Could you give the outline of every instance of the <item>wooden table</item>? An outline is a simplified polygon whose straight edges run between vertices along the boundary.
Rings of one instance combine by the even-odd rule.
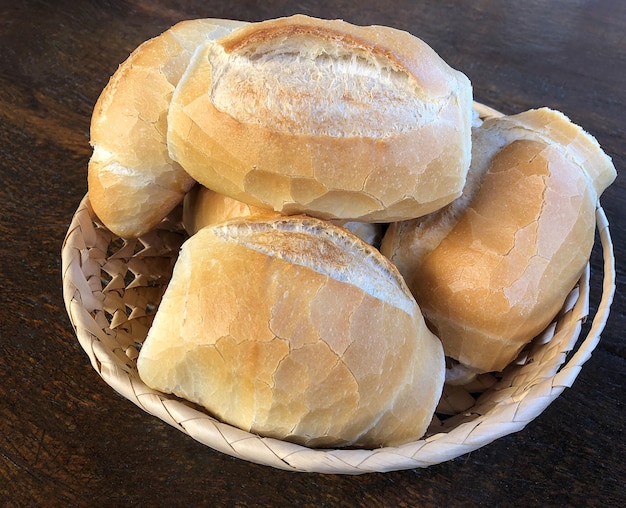
[[[424,469],[351,476],[289,473],[235,459],[201,445],[120,397],[95,374],[73,334],[61,296],[60,248],[71,218],[86,189],[86,166],[90,155],[89,124],[93,104],[112,73],[138,44],[185,18],[218,17],[253,21],[301,12],[320,17],[341,18],[357,24],[382,24],[404,29],[424,39],[448,62],[471,77],[476,99],[508,114],[543,105],[560,110],[595,135],[620,170],[626,166],[626,4],[623,0],[493,1],[301,2],[273,1],[260,2],[129,0],[123,2],[0,0],[0,156],[0,506],[293,506],[477,506],[625,506],[626,450],[624,443],[624,397],[626,369],[624,275],[622,260],[626,254],[625,181],[621,175],[601,200],[611,225],[617,260],[618,292],[601,342],[573,385],[538,418],[520,432],[450,462]],[[595,246],[591,269],[599,271],[601,249]]]

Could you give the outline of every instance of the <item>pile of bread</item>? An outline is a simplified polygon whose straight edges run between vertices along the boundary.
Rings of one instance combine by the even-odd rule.
[[[470,80],[448,66],[429,46],[409,33],[386,27],[364,27],[299,15],[256,23],[203,19],[182,22],[137,48],[112,77],[94,109],[91,131],[93,154],[88,168],[89,198],[97,217],[114,233],[127,239],[147,233],[184,200],[184,225],[189,233],[138,359],[138,374],[148,386],[198,403],[219,420],[254,433],[316,447],[373,447],[398,445],[422,437],[433,416],[446,378],[446,362],[456,365],[446,381],[456,383],[476,373],[502,370],[555,318],[588,261],[594,240],[595,210],[600,195],[617,175],[610,159],[591,136],[560,113],[545,108],[480,121],[474,110]]]

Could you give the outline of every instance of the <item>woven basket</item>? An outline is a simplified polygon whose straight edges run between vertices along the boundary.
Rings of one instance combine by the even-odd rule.
[[[141,381],[137,373],[136,358],[171,274],[179,249],[186,236],[180,222],[179,208],[151,232],[137,240],[122,240],[111,233],[96,219],[86,195],[73,217],[62,250],[63,289],[66,308],[79,342],[88,355],[95,370],[112,388],[150,414],[154,415],[211,448],[242,459],[291,471],[356,474],[426,467],[452,459],[477,449],[501,437],[521,430],[541,413],[566,387],[570,387],[597,344],[607,319],[615,288],[615,273],[613,251],[607,219],[599,204],[596,213],[598,230],[604,254],[603,290],[597,311],[585,337],[579,342],[582,326],[589,313],[589,265],[553,323],[525,349],[519,357],[501,373],[481,375],[466,386],[445,388],[437,412],[425,438],[397,447],[388,447],[371,450],[356,449],[312,449],[295,444],[252,434],[218,421],[202,409],[177,397],[152,390]],[[476,104],[480,117],[498,115],[495,110]]]

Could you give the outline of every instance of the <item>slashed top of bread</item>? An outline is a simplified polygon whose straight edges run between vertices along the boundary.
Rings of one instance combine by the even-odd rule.
[[[303,16],[294,16],[255,24],[251,29],[242,29],[212,45],[208,54],[213,68],[211,98],[216,107],[242,122],[253,123],[282,132],[339,137],[359,136],[384,137],[406,132],[434,121],[442,102],[449,99],[449,69],[434,52],[421,41],[402,31],[387,27],[358,27],[339,20],[323,21]],[[420,59],[429,61],[429,68],[425,68]]]
[[[362,241],[354,235],[340,228],[331,228],[323,221],[308,217],[303,216],[295,218],[280,217],[260,220],[233,219],[213,227],[215,235],[225,241],[232,241],[251,249],[310,269],[339,281],[354,285],[370,295],[409,313],[414,312],[416,304],[403,279],[396,269],[381,256],[376,249]]]

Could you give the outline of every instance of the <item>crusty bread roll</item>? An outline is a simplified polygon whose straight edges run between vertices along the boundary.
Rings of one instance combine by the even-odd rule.
[[[563,305],[564,300],[579,278],[589,258],[594,241],[595,209],[599,196],[617,175],[613,164],[594,139],[560,113],[544,108],[508,117],[488,119],[474,131],[472,165],[464,195],[448,207],[422,219],[393,224],[387,231],[381,249],[397,266],[406,279],[434,333],[442,340],[446,354],[476,372],[501,370],[514,359],[522,347],[547,326]]]
[[[183,224],[186,231],[191,235],[207,225],[213,225],[232,218],[238,218],[260,216],[268,217],[282,215],[274,211],[249,205],[224,195],[215,192],[197,183],[187,194],[183,201]],[[377,223],[330,221],[349,230],[364,241],[378,248],[382,239],[383,230],[382,225]]]
[[[387,27],[360,27],[338,20],[333,21],[297,16],[250,24],[198,50],[175,91],[168,114],[168,143],[171,157],[180,163],[196,180],[215,191],[251,205],[273,209],[284,214],[305,213],[321,218],[373,222],[384,222],[421,216],[445,205],[460,195],[470,161],[472,93],[468,77],[450,68],[427,44],[408,33]]]
[[[184,244],[168,287],[137,361],[140,378],[152,388],[179,396],[202,405],[222,421],[251,432],[316,447],[394,445],[420,438],[429,424],[442,389],[444,374],[444,357],[440,341],[427,329],[417,304],[396,269],[379,252],[345,230],[322,220],[299,216],[262,219],[245,218],[203,228]]]
[[[185,196],[183,203],[183,226],[189,235],[193,235],[206,226],[213,225],[232,218],[239,218],[259,216],[280,216],[277,212],[263,208],[256,207],[228,197],[208,189],[200,184],[196,184]]]
[[[172,94],[195,49],[205,41],[222,36],[245,23],[226,20],[200,19],[182,22],[138,47],[115,73],[99,97],[92,116],[90,136],[93,149],[88,172],[88,190],[91,204],[98,217],[113,232],[123,237],[136,237],[150,230],[180,202],[193,183],[193,179],[169,157],[166,144],[167,112]]]

